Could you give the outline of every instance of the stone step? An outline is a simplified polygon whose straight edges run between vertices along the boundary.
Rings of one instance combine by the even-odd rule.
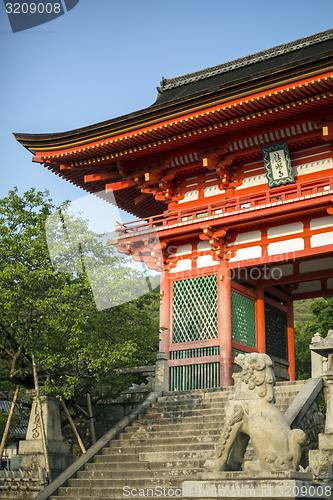
[[[156,452],[151,451],[143,452],[139,453],[139,460],[141,461],[170,463],[171,464],[177,463],[177,461],[192,460],[202,461],[202,462],[206,460],[212,456],[212,449],[202,449],[200,450],[191,450],[173,451],[169,452],[160,450]]]
[[[126,486],[128,490],[137,489],[145,489],[143,490],[159,488],[161,491],[164,488],[182,488],[182,482],[188,478],[185,476],[181,476],[174,479],[164,479],[162,483],[160,479],[145,480],[147,479],[131,481],[133,480],[110,480],[102,486],[95,486],[96,482],[94,481],[87,480],[83,486],[68,486],[59,488],[59,492],[58,494],[60,497],[81,499],[83,495],[89,498],[98,498],[109,495],[108,498],[113,498],[118,496],[124,498],[124,489]],[[112,495],[109,494],[112,490]]]
[[[94,457],[94,463],[111,462],[133,462],[138,461],[138,457],[135,453],[130,454],[126,453],[121,454],[119,453],[120,454],[108,455],[98,455]]]
[[[136,453],[140,453],[145,452],[148,450],[157,451],[161,450],[161,446],[157,443],[158,444],[153,444],[149,443],[145,444],[137,444],[133,446],[116,446],[105,448],[101,451],[103,455],[120,455],[128,453],[128,449],[132,449]],[[205,442],[177,443],[178,442],[163,445],[163,450],[168,452],[175,451],[191,450],[192,451],[204,449],[214,449],[214,445],[211,439],[209,442]]]
[[[220,430],[217,430],[217,432],[213,434],[209,434],[205,432],[194,434],[193,433],[188,436],[183,436],[181,432],[175,437],[171,432],[169,437],[165,438],[161,438],[157,432],[155,438],[151,437],[141,438],[137,437],[132,439],[128,438],[127,440],[123,439],[116,440],[111,442],[109,446],[112,449],[120,447],[127,448],[141,446],[160,446],[158,447],[174,444],[179,444],[185,446],[189,443],[212,442],[217,440],[219,436]]]
[[[207,401],[191,403],[186,404],[174,402],[166,405],[160,404],[155,404],[147,410],[146,415],[162,414],[166,414],[176,412],[180,414],[186,414],[186,412],[207,411],[224,409],[229,399],[216,399],[212,401]],[[284,404],[288,404],[288,406],[297,395],[298,391],[292,393],[287,395],[285,394],[281,394],[276,397],[276,402],[277,406]]]
[[[171,469],[169,470],[177,469],[184,470],[202,468],[203,462],[201,458],[186,456],[185,459],[181,459],[177,458],[166,463],[159,460],[144,461],[143,459],[136,463],[135,467],[139,464],[145,464],[148,466],[142,471],[150,470]],[[102,456],[104,460],[100,462],[87,464],[87,469],[83,470],[106,472],[133,470],[133,463],[125,462],[117,462],[109,461],[109,456]],[[172,458],[169,453],[168,458]],[[126,472],[124,472],[124,477],[126,476]]]
[[[100,496],[99,494],[95,495],[87,495],[89,496],[83,495],[78,496],[80,497],[74,496],[74,497],[71,495],[69,493],[67,498],[71,498],[73,500],[110,500],[110,494],[107,495],[109,496]],[[59,499],[59,496],[53,496],[49,497],[49,500],[55,500]],[[120,499],[124,500],[124,496],[120,497],[112,497],[113,500],[120,500]]]
[[[163,412],[177,410],[181,411],[185,411],[191,409],[199,409],[218,408],[225,405],[229,399],[227,398],[220,401],[220,400],[216,399],[210,402],[204,401],[198,401],[190,403],[190,402],[187,403],[171,402],[167,404],[157,403],[153,404],[149,410],[150,411],[154,410],[165,411]]]
[[[115,489],[124,487],[124,477],[121,478],[97,479],[92,480],[90,479],[80,479],[76,478],[68,480],[68,487],[75,488],[83,488],[86,490],[90,488],[97,489],[106,488],[114,490]],[[140,476],[137,476],[132,479],[125,477],[126,484],[133,485],[136,487],[147,487],[160,485],[161,481],[159,477],[151,478],[140,478]],[[169,484],[170,478],[164,478],[164,482],[168,482]]]
[[[179,399],[164,401],[159,399],[151,405],[151,408],[168,408],[173,407],[182,408],[205,407],[209,407],[213,405],[223,404],[229,400],[229,395],[222,393],[220,395],[208,398],[197,398]],[[284,390],[278,391],[275,392],[276,400],[279,401],[285,398],[295,397],[300,390],[296,388],[288,391]]]
[[[305,384],[306,380],[297,380],[293,381],[280,381],[276,382],[276,387],[283,386],[303,385]]]
[[[201,431],[203,430],[203,422],[199,421],[195,422],[196,421],[188,422],[188,421],[184,423],[182,422],[165,423],[155,424],[151,424],[147,425],[147,431],[154,432],[167,431],[167,432],[188,430]],[[216,425],[216,422],[206,422],[205,425],[204,430],[209,430],[218,428],[221,429],[223,425],[223,420],[222,424]],[[133,424],[131,430],[127,430],[126,433],[132,433],[136,431],[143,424]]]
[[[180,416],[172,417],[168,417],[158,418],[158,425],[166,425],[174,423],[184,422],[184,424],[189,423],[201,422],[203,423],[214,422],[218,423],[224,420],[224,412],[220,412],[218,413],[209,413],[206,415],[191,415],[182,417]],[[143,415],[138,418],[138,422],[146,421],[145,415]],[[152,425],[156,425],[155,423]]]
[[[161,403],[166,404],[173,402],[181,402],[185,403],[188,401],[213,401],[220,398],[224,399],[228,399],[232,391],[231,387],[226,389],[217,389],[216,391],[208,392],[185,391],[164,393],[163,396],[159,397],[154,405]],[[275,391],[276,397],[283,394],[285,395],[298,393],[303,386],[305,381],[297,381],[290,383],[277,383],[275,386]]]
[[[189,409],[181,411],[175,409],[171,411],[165,411],[156,409],[152,410],[141,416],[139,416],[138,421],[146,420],[153,421],[161,419],[183,419],[186,417],[196,417],[200,416],[205,417],[212,415],[215,415],[224,418],[225,412],[225,406],[221,406],[216,408],[194,409]]]
[[[129,467],[126,472],[119,470],[116,471],[112,470],[108,470],[98,471],[100,470],[90,471],[86,470],[78,472],[77,477],[80,479],[107,479],[111,478],[118,479],[135,479],[136,477],[145,478],[158,477],[160,478],[165,476],[169,477],[174,477],[180,475],[191,476],[191,477],[197,474],[203,470],[201,468],[183,469],[182,470],[176,469],[160,469],[138,470],[133,470]]]
[[[160,488],[159,498],[171,498],[161,493],[162,488],[172,489],[181,488],[182,482],[202,472],[203,463],[213,456],[225,418],[225,407],[231,392],[231,388],[218,389],[173,392],[165,393],[143,414],[115,440],[110,442],[94,460],[77,473],[76,477],[69,480],[68,485],[59,489],[59,496],[49,498],[55,500],[59,497],[70,500],[115,500],[133,496],[130,491],[141,489],[147,490],[140,498],[156,498],[155,488]],[[298,393],[305,382],[290,384],[278,383],[276,387],[277,405],[283,413]],[[250,441],[246,454],[246,459],[250,459],[255,455]],[[126,485],[128,488],[127,495],[123,492]]]
[[[14,490],[10,490],[2,489],[4,490],[0,490],[0,500],[10,500],[14,499],[19,500],[17,499],[24,500],[33,499],[39,492],[39,490],[24,490],[18,489]]]
[[[165,409],[161,407],[162,408],[154,408],[150,409],[143,415],[138,418],[138,421],[147,420],[164,419],[175,418],[182,419],[189,416],[201,416],[220,415],[224,420],[225,410],[225,405],[217,405],[199,408],[177,408],[177,406],[170,408]],[[283,413],[288,408],[291,402],[295,398],[291,398],[290,400],[283,399],[283,400],[277,402],[277,406]]]
[[[186,401],[193,400],[191,401],[197,400],[201,401],[210,399],[211,400],[217,397],[223,397],[228,398],[232,392],[231,390],[225,390],[222,389],[210,392],[197,393],[189,391],[169,393],[165,393],[157,399],[157,402],[162,401],[166,403],[172,401]]]
[[[117,440],[123,442],[123,441],[134,440],[132,441],[149,439],[154,440],[161,440],[161,442],[169,442],[173,438],[178,439],[191,440],[198,437],[203,436],[211,436],[216,438],[220,433],[221,429],[219,427],[211,426],[210,428],[206,427],[200,431],[200,435],[195,429],[183,430],[185,429],[177,430],[173,429],[169,431],[157,431],[142,429],[142,427],[134,428],[125,433],[120,434]],[[116,442],[115,440],[110,443]]]
[[[189,415],[182,418],[178,416],[172,417],[159,417],[152,421],[147,417],[141,416],[128,430],[127,428],[126,433],[130,433],[136,430],[148,420],[148,424],[145,425],[146,432],[149,431],[154,431],[158,432],[163,431],[172,431],[175,427],[179,430],[184,429],[184,430],[189,429],[193,426],[197,429],[202,429],[202,426],[210,428],[218,427],[220,430],[223,425],[225,413],[221,411],[220,413],[208,413],[204,415],[200,414]],[[283,412],[287,409],[289,405],[280,405],[281,411]]]
[[[83,473],[87,471],[97,471],[101,472],[106,471],[104,472],[111,471],[123,471],[129,469],[135,471],[135,470],[142,471],[149,470],[149,462],[140,462],[136,461],[134,462],[120,462],[116,463],[108,462],[93,462],[86,464],[82,472]],[[98,458],[99,456],[95,457]]]
[[[166,391],[164,392],[162,397],[166,398],[168,397],[172,397],[185,395],[194,397],[199,396],[203,396],[211,394],[218,392],[218,393],[225,392],[231,392],[232,390],[232,386],[229,386],[225,387],[219,387],[203,389],[181,390],[183,391]]]

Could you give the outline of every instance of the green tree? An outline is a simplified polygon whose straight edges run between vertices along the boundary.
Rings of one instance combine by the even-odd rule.
[[[317,332],[319,332],[323,338],[327,335],[329,329],[333,329],[333,297],[328,297],[324,298],[319,298],[310,303],[309,309],[315,319],[307,321],[303,324],[296,322],[295,325],[295,344],[296,366],[296,379],[305,379],[311,377],[311,358],[309,345],[313,336]]]
[[[50,236],[54,249],[58,245],[61,249],[51,263],[46,237],[45,222],[55,208],[47,192],[41,192],[31,189],[21,197],[15,188],[0,203],[0,358],[7,366],[1,372],[2,379],[31,388],[33,384],[31,352],[35,354],[39,375],[47,387],[52,382],[67,399],[75,398],[95,384],[120,384],[113,369],[121,367],[153,363],[158,345],[158,324],[156,312],[159,304],[159,294],[151,293],[126,302],[126,297],[132,297],[130,290],[142,280],[142,274],[135,269],[127,266],[102,239],[88,229],[87,223],[79,218],[70,219],[77,234],[84,235],[84,248],[74,241],[66,240],[61,223],[53,226]],[[94,279],[102,285],[99,293],[106,295],[112,288],[113,297],[121,297],[117,306],[98,312],[90,284]],[[99,264],[89,276],[86,268],[90,258]],[[55,260],[57,270],[62,263],[65,273],[54,269]],[[103,279],[99,274],[104,269]]]

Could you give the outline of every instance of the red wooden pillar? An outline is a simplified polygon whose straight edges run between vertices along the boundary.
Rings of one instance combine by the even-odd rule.
[[[231,312],[231,275],[227,259],[223,259],[220,263],[219,270],[217,277],[218,306],[218,334],[220,349],[220,386],[228,386],[232,385],[232,335]]]
[[[159,350],[164,351],[170,360],[170,346],[171,338],[170,340],[171,324],[172,298],[171,289],[171,283],[168,271],[164,271],[161,273],[160,290],[161,295],[162,293],[162,298],[160,306],[160,326],[162,329],[160,335],[160,339]]]
[[[257,289],[257,295],[258,293],[256,305],[257,325],[257,348],[259,353],[266,353],[266,347],[265,324],[265,316],[264,287],[260,284]]]
[[[287,301],[287,319],[288,341],[288,352],[289,370],[288,368],[289,376],[289,380],[291,381],[295,380],[295,358],[294,335],[294,313],[293,300],[289,291]]]

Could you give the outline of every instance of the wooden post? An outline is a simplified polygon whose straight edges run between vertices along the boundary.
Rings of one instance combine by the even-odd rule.
[[[0,446],[0,470],[1,468],[1,461],[6,442],[10,426],[14,411],[20,388],[18,384],[17,386],[14,395],[10,410],[2,438]]]
[[[85,447],[73,421],[69,411],[68,410],[66,405],[62,397],[60,397],[60,401],[62,405],[68,420],[74,433],[76,437],[82,453],[85,453],[86,451]]]
[[[169,272],[165,269],[161,274],[161,280],[160,291],[162,295],[162,300],[160,306],[160,327],[165,329],[160,332],[160,341],[159,352],[164,351],[169,359],[170,357],[170,342],[171,322],[172,300],[171,289],[171,285],[169,277]]]
[[[227,258],[220,261],[219,271],[217,276],[218,310],[218,337],[220,341],[220,386],[228,386],[232,385],[232,334],[231,311],[231,276]]]
[[[289,370],[288,368],[289,376],[289,380],[294,382],[295,378],[295,358],[294,335],[294,314],[293,299],[289,290],[287,301],[287,318],[288,340],[288,352]]]
[[[92,442],[93,445],[96,441],[95,431],[94,424],[93,415],[92,411],[91,398],[89,393],[88,392],[86,396],[87,398],[87,402],[89,418],[90,427]]]
[[[266,351],[265,323],[265,314],[264,289],[262,285],[258,285],[257,292],[258,294],[256,303],[257,323],[257,348],[259,353],[265,353]]]
[[[41,434],[43,450],[45,462],[45,467],[48,477],[50,483],[52,480],[47,449],[46,440],[44,421],[40,399],[39,385],[38,380],[36,364],[34,354],[32,354],[32,362],[34,382],[35,387],[37,407],[38,409],[40,426],[41,430]]]

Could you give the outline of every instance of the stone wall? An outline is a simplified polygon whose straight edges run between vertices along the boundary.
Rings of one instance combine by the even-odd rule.
[[[134,408],[146,398],[148,394],[148,390],[137,390],[135,391],[125,391],[119,396],[113,399],[111,398],[104,400],[93,407],[93,413],[95,428],[96,440],[103,436],[106,432],[120,421],[123,417],[128,415]],[[71,452],[76,458],[82,453],[73,432],[64,414],[62,415],[63,421],[63,426],[62,431],[65,440],[69,442]],[[85,419],[83,416],[74,420],[81,438],[87,450],[92,444],[89,420]],[[88,413],[86,401],[82,400],[80,406]]]
[[[302,447],[302,455],[300,464],[304,469],[309,465],[309,450],[313,450],[318,449],[318,444],[319,434],[324,431],[325,423],[325,417],[320,408],[320,403],[323,399],[323,392],[321,392],[317,398],[312,404],[308,410],[305,416],[299,424],[298,422],[298,428],[300,428],[305,432],[306,436],[306,440]]]

